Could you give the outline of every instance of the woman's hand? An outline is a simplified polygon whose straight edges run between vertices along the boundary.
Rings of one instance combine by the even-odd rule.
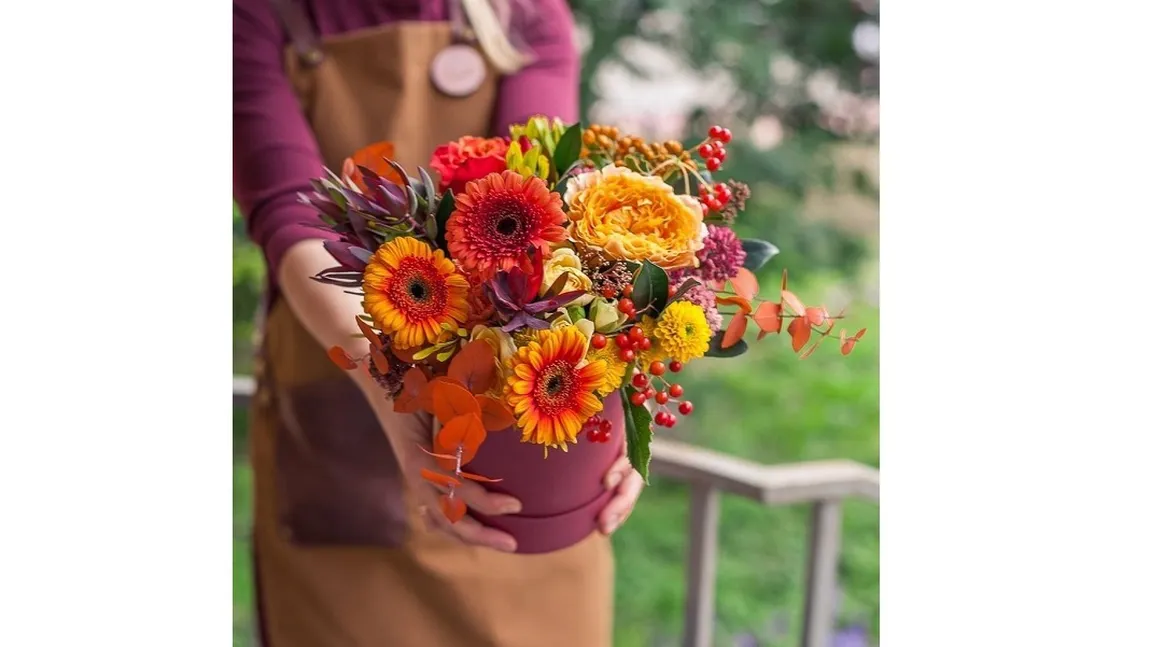
[[[612,534],[630,515],[644,486],[643,478],[631,465],[624,448],[623,453],[610,468],[604,478],[604,485],[606,489],[614,491],[614,495],[600,514],[598,521],[601,532],[607,535]]]
[[[420,450],[432,446],[433,420],[427,415],[395,413],[391,400],[367,373],[365,368],[354,372],[352,376],[369,401],[390,441],[410,491],[430,523],[465,542],[510,552],[516,550],[516,543],[510,535],[482,525],[468,516],[453,524],[447,521],[438,504],[439,488],[419,476],[422,468],[435,468],[435,459]],[[353,356],[362,356],[368,352],[367,342],[358,331],[354,320],[362,311],[361,297],[348,294],[340,287],[322,284],[310,278],[335,263],[320,240],[304,240],[290,247],[282,258],[277,276],[284,296],[301,323],[325,349],[339,344]],[[468,507],[488,515],[514,513],[521,509],[521,503],[512,497],[488,492],[475,482],[465,482],[456,491]]]
[[[517,545],[515,539],[507,533],[483,525],[468,515],[454,523],[449,522],[439,507],[439,497],[445,490],[421,477],[421,469],[439,470],[435,459],[422,450],[431,447],[436,421],[425,413],[410,414],[396,413],[393,409],[392,402],[377,385],[372,384],[373,389],[369,398],[391,442],[409,490],[415,498],[424,519],[433,526],[468,544],[479,545],[506,552],[514,552]],[[474,482],[464,480],[454,493],[471,509],[488,516],[517,513],[523,508],[519,500],[508,495],[490,492]]]

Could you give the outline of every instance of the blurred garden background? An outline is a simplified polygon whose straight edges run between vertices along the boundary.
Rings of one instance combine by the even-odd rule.
[[[831,343],[801,362],[790,350],[788,338],[767,337],[738,359],[695,363],[682,379],[697,412],[665,435],[767,464],[842,457],[879,467],[878,302],[878,0],[569,0],[579,20],[583,56],[582,94],[584,121],[606,122],[647,138],[700,139],[712,122],[729,126],[735,135],[726,167],[751,186],[752,200],[735,227],[741,235],[772,241],[782,252],[758,273],[765,292],[788,270],[790,284],[807,301],[847,310],[849,331],[868,327],[868,337],[845,359]],[[744,499],[723,498],[717,588],[717,646],[768,647],[797,645],[800,626],[808,516],[806,507],[765,508]],[[614,537],[618,565],[616,647],[671,647],[679,644],[684,596],[688,493],[684,486],[655,478],[630,520]],[[879,633],[879,557],[878,508],[870,504],[846,502],[837,632],[832,647],[875,647]],[[235,645],[253,645],[253,588],[249,549],[251,486],[244,412],[234,413],[233,584]],[[264,276],[262,257],[246,240],[242,219],[233,206],[233,373],[250,374],[254,315]]]

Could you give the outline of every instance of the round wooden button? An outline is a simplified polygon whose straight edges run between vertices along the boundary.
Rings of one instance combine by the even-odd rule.
[[[430,71],[432,82],[442,93],[455,97],[463,97],[474,93],[484,81],[487,73],[483,57],[475,48],[460,43],[448,47],[437,54],[432,62]]]

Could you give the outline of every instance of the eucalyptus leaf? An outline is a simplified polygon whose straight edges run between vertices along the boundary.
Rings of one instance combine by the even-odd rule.
[[[743,267],[753,272],[756,271],[772,258],[779,253],[779,249],[771,243],[766,241],[755,239],[744,239],[740,241],[743,249],[746,253],[746,257],[744,262]]]
[[[746,341],[741,339],[733,345],[727,348],[721,348],[721,342],[726,330],[722,330],[717,332],[713,335],[708,349],[705,354],[706,357],[728,358],[738,356],[746,352],[748,348]]]

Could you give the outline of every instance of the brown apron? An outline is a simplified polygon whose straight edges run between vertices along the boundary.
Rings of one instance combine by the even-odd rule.
[[[303,328],[282,298],[266,312],[252,416],[251,453],[255,479],[254,540],[261,639],[264,647],[607,647],[611,642],[614,564],[609,540],[597,533],[569,548],[542,555],[511,555],[461,544],[440,533],[428,532],[404,501],[402,482],[389,444],[361,393]],[[435,146],[462,136],[488,134],[498,86],[493,68],[477,92],[459,99],[438,92],[429,79],[431,60],[461,32],[450,22],[396,23],[318,41],[300,6],[278,2],[293,43],[286,55],[286,67],[329,169],[338,169],[345,156],[380,139],[395,142],[398,161],[410,171],[427,163]]]

